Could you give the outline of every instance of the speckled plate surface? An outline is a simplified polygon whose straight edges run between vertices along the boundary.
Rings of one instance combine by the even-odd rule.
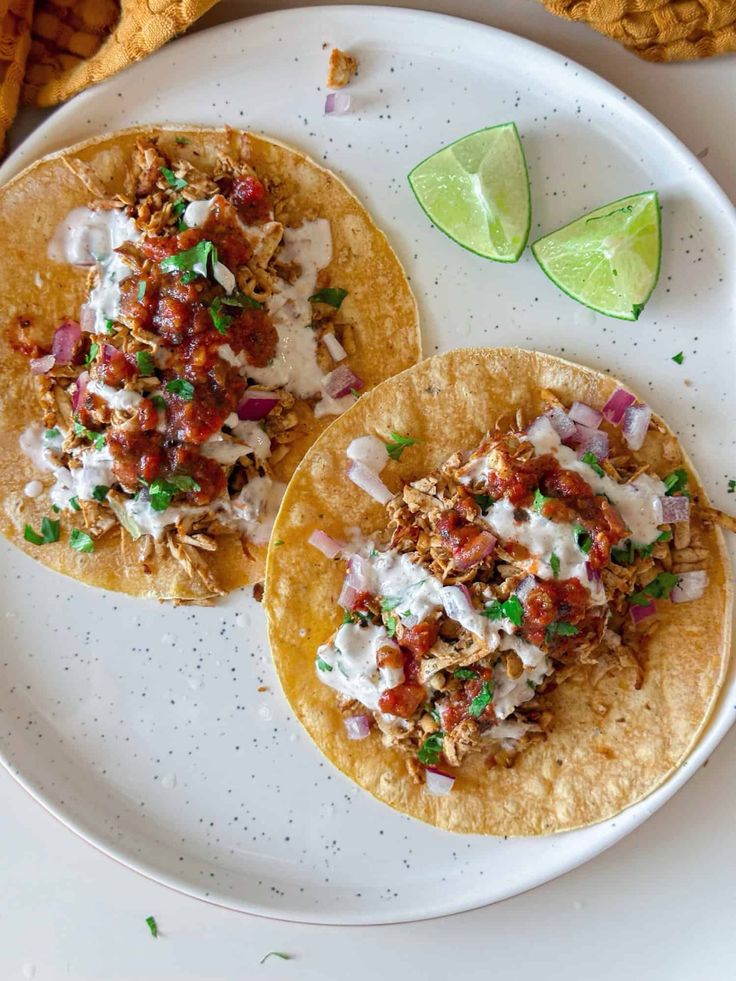
[[[609,84],[548,50],[490,28],[424,13],[380,8],[303,9],[258,17],[192,36],[79,97],[52,117],[4,164],[0,179],[6,179],[37,156],[98,132],[146,121],[239,125],[261,130],[305,150],[340,173],[367,204],[405,262],[421,306],[426,352],[479,344],[516,344],[562,355],[627,378],[678,431],[717,503],[728,505],[727,481],[736,475],[730,414],[734,384],[734,297],[736,282],[736,222],[732,207],[696,160],[660,124]],[[616,819],[578,832],[537,840],[483,839],[446,834],[394,813],[357,789],[322,759],[290,715],[270,664],[261,609],[245,592],[212,609],[168,608],[88,589],[51,574],[3,543],[0,576],[4,625],[0,653],[0,750],[7,767],[53,814],[110,855],[164,883],[210,901],[275,917],[330,923],[378,923],[436,916],[496,901],[541,883],[588,859],[632,830],[676,791],[719,741],[735,718],[736,688],[733,671],[707,732],[689,760],[663,788]],[[515,119],[525,144],[532,184],[533,238],[610,199],[656,186],[663,203],[664,251],[661,284],[638,324],[601,318],[564,297],[546,280],[527,251],[516,266],[493,264],[467,253],[430,227],[405,181],[410,167],[441,145],[477,128]],[[350,49],[360,58],[360,75],[351,87],[354,111],[342,117],[323,117],[326,42]],[[681,367],[670,360],[680,350],[686,357]]]

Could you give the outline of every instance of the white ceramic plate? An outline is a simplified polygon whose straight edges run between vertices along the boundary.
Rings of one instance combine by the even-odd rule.
[[[308,151],[343,175],[386,229],[407,267],[421,306],[426,352],[476,344],[526,346],[562,355],[626,377],[677,428],[717,502],[727,505],[726,479],[736,476],[729,413],[734,387],[734,288],[736,273],[736,225],[732,207],[698,162],[660,124],[609,84],[548,50],[487,27],[419,12],[380,8],[336,7],[296,10],[253,18],[189,37],[78,98],[51,117],[2,168],[2,180],[42,154],[96,133],[146,121],[237,125],[261,130]],[[578,865],[630,832],[675,792],[721,739],[733,720],[736,688],[733,672],[711,725],[687,764],[660,790],[616,819],[585,830],[532,841],[452,836],[401,816],[361,792],[321,758],[288,711],[269,659],[261,610],[245,592],[212,609],[169,608],[96,591],[49,573],[7,545],[2,546],[3,637],[0,742],[6,766],[50,811],[91,842],[133,868],[197,897],[269,916],[327,923],[377,923],[429,917],[476,907],[518,893]],[[527,252],[516,266],[493,264],[464,251],[429,226],[405,182],[409,168],[441,145],[482,126],[515,119],[523,137],[532,180],[533,238],[604,202],[654,186],[661,192],[665,244],[660,285],[638,324],[597,317],[557,292]],[[361,61],[350,115],[324,118],[325,42],[351,49]],[[669,359],[682,349],[682,367]]]

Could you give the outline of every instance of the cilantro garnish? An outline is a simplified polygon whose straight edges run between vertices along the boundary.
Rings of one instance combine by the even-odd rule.
[[[558,556],[554,552],[550,554],[549,563],[553,573],[555,579],[559,577],[560,569],[560,560]]]
[[[317,657],[316,663],[319,670],[322,671],[330,672],[333,670],[333,666],[328,663],[321,658]]]
[[[221,301],[224,305],[244,308],[259,309],[264,309],[264,304],[239,291],[233,293],[222,297]]]
[[[284,544],[284,540],[278,539],[272,543],[274,547],[278,547],[283,545]]]
[[[140,373],[144,376],[150,376],[155,374],[155,368],[152,356],[149,351],[144,350],[136,351],[136,360]]]
[[[78,496],[74,496],[70,498],[69,503],[74,511],[81,511],[81,507],[78,500]]]
[[[160,170],[168,185],[175,190],[180,190],[187,186],[187,181],[182,178],[177,178],[170,168],[161,167]]]
[[[680,580],[678,575],[668,572],[662,572],[653,580],[639,591],[632,594],[629,598],[631,603],[642,606],[647,606],[651,599],[668,599],[673,588],[677,585]]]
[[[355,622],[355,618],[353,614],[348,610],[343,610],[343,619],[342,624],[350,624]]]
[[[155,394],[151,396],[151,400],[154,405],[158,409],[166,409],[166,401],[160,394]]]
[[[323,288],[308,298],[310,302],[318,302],[326,304],[336,309],[339,309],[344,299],[347,295],[347,291],[341,288]]]
[[[537,685],[531,678],[527,678],[526,682],[528,687],[534,691],[536,691]]]
[[[391,438],[390,442],[385,443],[388,455],[393,460],[399,460],[405,448],[415,445],[417,441],[411,437],[405,436],[395,432],[390,433]]]
[[[588,554],[590,552],[592,545],[592,540],[590,536],[583,525],[576,521],[573,525],[573,533],[575,542],[578,547],[584,554]]]
[[[401,597],[383,597],[380,602],[380,607],[382,611],[388,612],[394,609],[398,606],[401,601]]]
[[[180,145],[187,145],[191,142],[189,139],[183,136],[175,136],[175,142]]]
[[[493,698],[493,682],[484,681],[482,685],[480,693],[471,701],[467,711],[472,717],[476,718],[480,717]]]
[[[498,620],[504,618],[509,619],[515,626],[520,626],[523,620],[524,610],[522,603],[516,595],[513,595],[506,600],[502,602],[495,600],[480,613],[492,620]]]
[[[262,964],[271,956],[275,956],[281,959],[286,960],[292,959],[290,958],[293,956],[282,952],[275,951],[271,951],[264,955],[264,956],[259,963]]]
[[[100,450],[104,447],[105,441],[105,437],[104,433],[100,433],[88,429],[81,424],[78,420],[74,420],[73,427],[74,433],[78,436],[83,437],[93,442],[95,449]]]
[[[100,348],[98,343],[92,342],[90,346],[89,350],[85,357],[84,362],[85,366],[89,366],[96,357],[99,352]]]
[[[727,489],[727,493],[734,493],[736,490],[736,479],[729,479]]]
[[[688,480],[688,475],[686,470],[682,469],[677,469],[664,478],[665,493],[668,497],[682,490],[687,486]]]
[[[149,929],[151,934],[154,938],[158,938],[158,929],[156,921],[153,916],[147,916],[145,921]]]
[[[217,250],[211,241],[204,239],[191,248],[167,257],[160,261],[160,269],[167,274],[179,270],[182,274],[182,283],[190,283],[197,275],[207,276],[208,262],[211,262],[211,268],[213,272],[217,260]]]
[[[474,494],[473,498],[480,508],[483,515],[486,515],[492,504],[495,503],[495,499],[489,494]]]
[[[350,392],[356,400],[361,397],[361,392],[354,388],[350,388]]]
[[[25,524],[24,529],[24,539],[30,543],[39,546],[45,544],[43,536],[37,533],[30,524]]]
[[[684,361],[685,357],[683,352],[680,352],[672,357],[671,360],[681,366]]]
[[[582,456],[582,461],[591,467],[597,475],[602,477],[605,475],[605,471],[600,465],[595,455],[589,451]]]
[[[112,319],[105,319],[105,328],[107,333],[110,334],[114,333],[114,323]]]
[[[179,378],[175,378],[167,382],[165,387],[166,391],[178,396],[185,401],[192,401],[194,394],[194,386],[187,380]]]
[[[556,621],[548,625],[545,635],[546,644],[551,644],[556,636],[575,636],[579,634],[579,628],[572,624],[564,621]]]
[[[385,623],[389,639],[395,636],[397,625],[397,618],[392,615],[387,618]]]
[[[426,765],[433,765],[438,762],[441,754],[444,735],[442,732],[435,732],[428,736],[421,745],[418,751],[418,758],[420,762]]]
[[[47,440],[53,440],[61,435],[59,428],[54,428],[45,430],[44,437]]]
[[[222,312],[223,299],[217,296],[209,308],[210,317],[217,332],[222,335],[226,334],[227,330],[231,324],[234,318],[229,314]]]
[[[187,206],[187,202],[183,198],[179,198],[172,204],[171,209],[174,216],[178,218],[181,218],[185,211]]]
[[[146,294],[147,284],[145,280],[140,280],[138,284],[137,291],[137,300],[140,304],[142,302]]]
[[[149,500],[152,508],[157,511],[163,511],[167,509],[177,491],[200,491],[200,485],[189,475],[174,475],[167,479],[157,478],[149,484]]]
[[[53,503],[52,507],[52,511],[57,514],[60,513],[60,507]]]
[[[535,490],[533,502],[533,507],[536,512],[541,513],[544,506],[551,498],[546,496],[537,488]]]
[[[41,533],[45,543],[51,543],[59,540],[60,528],[60,521],[44,517],[41,523]]]
[[[72,530],[70,538],[70,544],[73,549],[81,553],[91,553],[94,549],[94,544],[93,540],[89,534],[76,528]]]
[[[92,494],[93,498],[99,502],[104,502],[106,499],[110,488],[106,485],[96,485],[93,490]]]
[[[464,668],[458,668],[453,673],[455,677],[461,680],[473,680],[479,678],[478,673],[470,669]]]

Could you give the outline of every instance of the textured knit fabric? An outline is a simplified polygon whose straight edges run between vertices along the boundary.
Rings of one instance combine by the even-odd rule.
[[[618,41],[643,58],[658,62],[696,59],[736,51],[736,0],[542,0],[547,9],[556,14],[571,20],[586,22],[602,33]]]

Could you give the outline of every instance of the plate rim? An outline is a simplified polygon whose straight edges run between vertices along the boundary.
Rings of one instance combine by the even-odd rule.
[[[69,816],[21,773],[0,745],[0,763],[19,785],[56,820],[104,855],[138,874],[176,892],[219,907],[278,921],[310,924],[356,926],[399,924],[434,919],[479,909],[529,891],[584,864],[625,838],[658,810],[691,778],[736,722],[736,714],[723,711],[731,689],[736,689],[732,646],[731,655],[722,686],[702,734],[688,756],[661,786],[611,820],[625,826],[582,848],[572,861],[567,856],[548,862],[543,872],[528,877],[526,886],[484,901],[457,902],[449,906],[436,904],[424,910],[399,915],[374,911],[344,915],[320,910],[308,911],[294,907],[275,909],[263,903],[240,903],[215,890],[208,893],[193,882],[183,882],[120,848],[104,834],[85,827],[84,822]],[[35,128],[0,166],[0,187],[43,156],[70,145],[54,140],[54,134],[63,130],[65,120],[83,111],[85,105],[104,98],[114,85],[125,85],[125,77],[173,47],[184,53],[189,46],[205,45],[244,23],[264,24],[322,17],[374,18],[380,14],[413,24],[446,24],[450,29],[480,33],[501,42],[518,45],[555,69],[574,68],[583,85],[595,85],[601,93],[620,102],[652,130],[695,174],[721,211],[736,240],[736,210],[727,194],[695,154],[656,116],[614,84],[564,54],[510,31],[456,16],[417,9],[362,4],[289,8],[240,17],[179,38],[151,56],[75,96]],[[50,138],[54,146],[43,148]],[[580,831],[563,832],[567,837]]]

